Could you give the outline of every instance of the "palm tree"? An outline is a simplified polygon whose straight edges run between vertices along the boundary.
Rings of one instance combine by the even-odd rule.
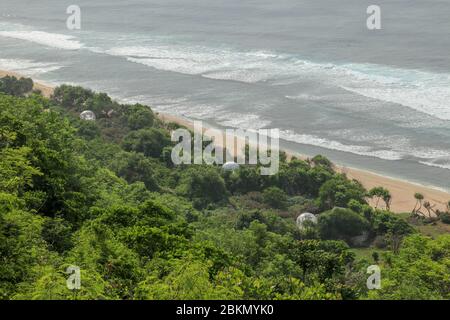
[[[437,205],[430,205],[432,204],[428,201],[425,201],[423,205],[425,209],[426,209],[428,213],[428,217],[431,218],[433,212],[437,217],[436,210],[435,212],[434,207]]]
[[[421,213],[420,211],[422,207],[422,202],[424,199],[424,198],[423,194],[419,193],[415,193],[414,198],[416,199],[416,203],[414,208],[412,212],[414,214]]]
[[[392,199],[392,197],[389,191],[389,190],[386,189],[382,187],[375,187],[370,190],[368,194],[368,197],[372,198],[372,199],[376,197],[376,201],[375,206],[376,210],[378,208],[379,202],[381,199],[385,202],[386,210],[390,211],[390,206]]]

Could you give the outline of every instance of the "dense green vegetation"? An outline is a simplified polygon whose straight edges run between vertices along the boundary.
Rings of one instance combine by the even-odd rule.
[[[450,235],[443,235],[434,239],[420,235],[406,220],[387,211],[370,207],[366,200],[378,196],[389,210],[390,194],[382,188],[368,192],[359,184],[334,171],[331,163],[320,155],[306,162],[295,158],[288,162],[283,156],[279,173],[274,176],[260,176],[258,166],[243,166],[235,172],[223,172],[220,167],[202,165],[174,166],[170,160],[170,130],[178,127],[175,123],[161,123],[148,106],[119,104],[107,96],[78,87],[62,86],[56,89],[51,100],[31,92],[28,80],[7,79],[0,82],[0,154],[0,299],[410,299],[450,299]],[[378,263],[382,269],[383,288],[369,292],[366,286],[367,266]],[[81,290],[68,290],[66,268],[71,265],[81,267]],[[296,216],[306,211],[319,215],[318,223],[299,229],[295,223]],[[88,109],[96,113],[97,121],[83,121],[79,119],[80,112]],[[359,257],[355,252],[375,248],[373,253]]]

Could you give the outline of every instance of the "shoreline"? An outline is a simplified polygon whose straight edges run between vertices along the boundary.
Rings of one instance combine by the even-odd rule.
[[[334,165],[337,172],[345,173],[349,179],[353,179],[357,180],[368,190],[374,187],[382,186],[390,191],[392,198],[391,211],[396,213],[411,212],[415,205],[416,201],[413,195],[418,192],[425,196],[425,201],[429,201],[432,205],[436,204],[435,208],[445,212],[446,205],[450,199],[450,193],[431,186],[425,186],[409,181],[391,177],[361,169],[353,168],[342,165]],[[162,122],[174,122],[193,130],[193,121],[165,113],[154,112]],[[40,90],[45,97],[50,97],[54,89],[54,87],[37,79],[34,85],[34,89]],[[285,152],[289,158],[294,156],[301,159],[305,159],[309,157],[290,150],[279,148]],[[7,75],[19,77],[25,77],[16,72],[0,70],[0,78]],[[203,129],[217,130],[222,132],[224,131],[220,129],[204,127]]]
[[[414,194],[418,192],[425,196],[425,201],[429,201],[437,206],[433,209],[438,209],[442,211],[446,211],[446,205],[450,199],[450,193],[433,186],[426,186],[413,182],[391,177],[366,170],[349,167],[335,164],[334,167],[337,172],[345,173],[349,179],[353,179],[358,180],[368,191],[372,188],[381,186],[387,189],[391,192],[392,198],[391,210],[396,213],[411,212],[415,206],[416,202]],[[168,114],[159,113],[158,116],[163,122],[174,122],[193,130],[193,121],[181,117]],[[286,153],[288,158],[295,157],[303,160],[311,157],[309,157],[297,152],[279,148]],[[203,130],[212,129],[204,126]],[[213,130],[223,131],[223,130],[212,128]],[[373,202],[369,200],[369,203],[374,206]]]

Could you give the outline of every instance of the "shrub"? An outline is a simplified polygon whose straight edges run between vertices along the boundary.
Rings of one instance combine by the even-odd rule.
[[[336,208],[332,210],[324,213],[319,216],[318,226],[320,234],[323,239],[336,240],[344,240],[348,242],[353,238],[362,234],[370,229],[370,224],[365,218],[349,209]]]
[[[264,202],[274,208],[279,209],[285,209],[287,205],[287,197],[283,190],[280,189],[276,187],[272,187],[265,189],[263,192],[263,198]]]
[[[442,222],[446,224],[450,224],[450,213],[445,213],[441,215],[440,218]]]
[[[160,129],[150,128],[152,129],[142,129],[137,131],[133,131],[128,134],[124,139],[123,146],[126,151],[133,151],[141,153],[148,157],[160,158],[163,149],[171,143],[168,133]]]
[[[28,78],[23,78],[17,79],[16,77],[12,76],[7,76],[0,79],[0,92],[10,95],[17,96],[22,96],[27,93],[31,92],[33,88],[33,83],[32,79]]]
[[[333,179],[329,180],[322,185],[319,192],[319,200],[320,204],[323,209],[330,209],[334,207],[347,207],[351,200],[354,200],[362,204],[366,204],[366,201],[364,200],[366,192],[362,185],[355,180],[351,181],[346,179],[344,175],[336,175]],[[354,201],[352,205],[354,207]]]
[[[133,130],[137,130],[152,127],[154,122],[154,115],[152,111],[149,107],[138,104],[127,107],[126,112],[126,118],[128,127]]]

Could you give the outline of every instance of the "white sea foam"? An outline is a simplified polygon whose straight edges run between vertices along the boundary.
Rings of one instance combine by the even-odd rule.
[[[429,166],[441,168],[450,170],[450,156],[445,156],[447,157],[442,157],[434,159],[430,161],[418,161],[422,164]]]
[[[153,109],[159,112],[165,112],[176,115],[192,119],[214,120],[218,124],[227,128],[241,128],[247,130],[255,130],[269,126],[271,122],[268,120],[262,119],[259,115],[227,111],[224,106],[217,105],[195,104],[190,103],[182,99],[169,100],[165,99],[162,101],[154,101]]]
[[[306,93],[304,93],[302,94],[291,96],[288,95],[284,97],[290,100],[296,100],[305,101],[303,100],[310,101],[319,101],[323,99],[323,97],[318,96]]]
[[[286,75],[295,74],[295,71],[290,69],[288,65],[282,65],[282,56],[259,51],[253,52],[244,52],[195,46],[187,46],[155,44],[151,46],[138,46],[116,47],[103,51],[107,54],[126,57],[129,61],[149,66],[161,70],[176,72],[193,75],[200,75],[206,78],[221,80],[229,80],[252,83],[278,77],[282,74]],[[280,70],[283,66],[285,70]]]
[[[343,86],[344,89],[363,96],[375,99],[402,105],[443,120],[450,120],[450,107],[448,103],[450,100],[450,94],[449,87],[423,88],[386,88],[382,87],[372,88],[352,88]]]
[[[38,62],[30,60],[24,59],[0,59],[0,69],[5,70],[14,71],[27,76],[33,76],[46,73],[60,69],[63,67],[54,63],[44,62]]]
[[[377,148],[388,149],[393,151],[406,157],[419,159],[423,160],[427,159],[450,158],[450,150],[446,150],[445,148],[439,148],[428,146],[429,147],[419,146],[406,137],[397,135],[388,135],[381,133],[366,133],[361,130],[345,129],[340,130],[335,130],[332,132],[328,132],[328,134],[334,134],[334,136],[358,143],[364,143],[373,145]]]
[[[237,128],[241,128],[247,130],[255,130],[269,127],[272,121],[261,119],[261,117],[255,114],[248,114],[232,112],[233,113],[225,112],[227,113],[222,113],[218,116],[216,121],[221,125],[225,127]]]
[[[258,51],[250,52],[228,49],[175,44],[156,43],[151,45],[115,47],[103,52],[113,55],[126,57],[130,61],[162,70],[194,75],[199,75],[206,78],[220,80],[230,80],[251,83],[270,80],[276,84],[285,81],[291,83],[296,79],[313,79],[339,87],[358,95],[387,102],[399,104],[443,120],[450,120],[450,108],[447,103],[450,99],[450,74],[439,74],[425,71],[404,69],[372,64],[344,64],[318,63],[303,59],[292,55]],[[307,99],[309,94],[305,93],[297,96],[286,96],[290,99]],[[312,95],[311,99],[317,98]]]
[[[386,160],[402,160],[404,155],[398,152],[392,150],[382,149],[376,149],[372,147],[360,145],[352,145],[344,144],[340,142],[320,137],[314,135],[304,134],[299,134],[294,132],[290,130],[280,130],[280,138],[285,140],[303,144],[316,146],[328,149],[333,150],[351,153],[364,156],[374,157]]]
[[[227,48],[218,48],[190,45],[158,40],[148,40],[139,46],[134,45],[114,46],[110,48],[90,48],[85,46],[72,36],[25,29],[13,26],[4,29],[0,22],[0,36],[30,41],[52,47],[70,50],[85,48],[97,53],[103,53],[124,58],[131,62],[162,70],[205,77],[211,79],[237,81],[249,83],[268,81],[272,84],[291,83],[296,80],[316,80],[328,86],[340,87],[359,96],[402,105],[440,120],[450,120],[450,74],[440,74],[416,70],[410,70],[371,64],[337,64],[312,62],[293,55],[259,51],[248,52]],[[408,141],[380,138],[383,143],[378,144],[374,141],[355,141],[349,136],[340,142],[315,135],[299,134],[285,129],[282,133],[282,138],[294,142],[389,160],[398,160],[407,157],[414,157],[436,166],[447,166],[434,160],[449,154],[446,150],[427,148],[415,148]],[[256,129],[270,126],[271,122],[255,113],[231,112],[224,106],[196,104],[189,99],[164,103],[151,103],[157,110],[166,111],[189,118],[204,119],[213,119],[222,126]],[[31,61],[6,61],[0,61],[0,67],[28,74],[58,70],[59,66],[51,64],[33,65]],[[317,96],[309,91],[296,95],[289,95],[285,98],[297,100],[314,100],[329,99],[329,96]]]
[[[55,48],[67,50],[77,50],[82,48],[83,44],[74,37],[69,35],[39,31],[17,30],[12,31],[0,31],[0,36],[22,40],[36,43],[42,45]]]

